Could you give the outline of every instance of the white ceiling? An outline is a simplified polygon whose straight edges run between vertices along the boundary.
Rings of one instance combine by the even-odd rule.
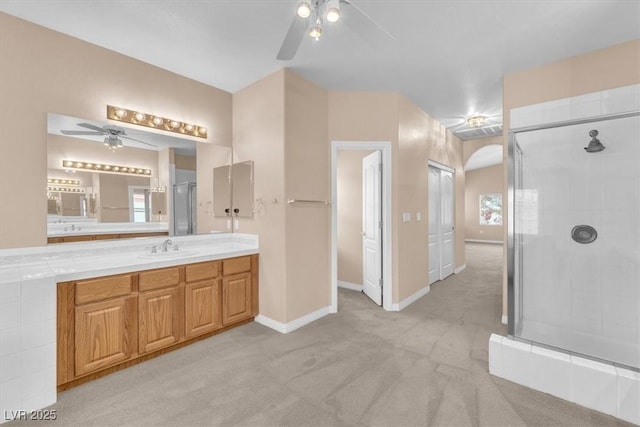
[[[294,60],[282,62],[275,58],[293,17],[297,0],[143,0],[139,1],[1,0],[0,9],[8,13],[231,92],[235,92],[284,66],[330,90],[399,91],[446,126],[457,130],[464,117],[474,113],[500,117],[502,109],[502,78],[504,74],[526,69],[640,37],[640,1],[636,0],[446,0],[352,0],[356,5],[394,37],[389,37],[373,25],[367,30],[355,28],[354,7],[343,3],[342,20],[325,28],[325,33],[318,43],[306,37]]]

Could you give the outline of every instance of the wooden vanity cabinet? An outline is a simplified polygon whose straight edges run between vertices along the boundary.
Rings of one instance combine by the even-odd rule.
[[[134,342],[133,317],[135,313],[134,309],[135,297],[128,297],[124,298],[117,298],[76,307],[75,312],[75,369],[76,375],[82,375],[128,360],[131,356]]]
[[[183,337],[183,303],[184,287],[182,283],[182,272],[180,267],[172,267],[139,273],[139,290],[138,301],[139,323],[139,352],[142,354],[161,349],[176,343]]]
[[[133,275],[127,274],[96,279],[81,281],[75,283],[74,307],[75,341],[74,351],[75,355],[75,375],[81,375],[128,360],[135,350],[136,338],[136,297],[132,295],[134,280]]]
[[[258,254],[240,257],[137,272],[58,284],[57,297],[58,311],[57,346],[58,390],[63,390],[217,333],[252,320],[258,312]]]
[[[221,296],[220,281],[219,277],[220,273],[220,261],[207,262],[189,265],[185,267],[186,282],[185,289],[185,334],[187,339],[220,329],[222,325],[221,312]]]

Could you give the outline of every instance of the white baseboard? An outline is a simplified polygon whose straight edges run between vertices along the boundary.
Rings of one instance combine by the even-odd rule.
[[[342,281],[338,280],[337,283],[337,287],[357,291],[362,291],[363,287],[361,284],[357,284],[350,282]]]
[[[490,240],[472,239],[465,239],[465,242],[476,243],[484,243],[499,244],[503,244],[503,241],[494,240]]]
[[[398,304],[391,304],[391,311],[400,311],[430,292],[430,285],[427,286],[405,299]]]
[[[462,264],[464,265],[458,267],[454,270],[454,274],[458,274],[466,269],[466,264]]]
[[[508,316],[506,315],[502,315],[501,322],[502,324],[507,325],[508,323]]]
[[[330,307],[327,306],[289,322],[286,324],[272,319],[263,315],[259,315],[255,317],[255,321],[278,332],[285,334],[292,332],[308,324],[325,316],[330,313]]]

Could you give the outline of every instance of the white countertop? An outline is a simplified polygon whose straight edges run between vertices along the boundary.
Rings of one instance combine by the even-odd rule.
[[[55,277],[56,282],[76,280],[115,274],[214,260],[258,253],[258,236],[238,233],[232,233],[188,236],[170,236],[172,243],[166,253],[161,252],[161,246],[166,237],[145,237],[141,238],[59,244],[37,247],[0,250],[0,282],[10,282]],[[158,253],[152,256],[150,248],[154,245],[158,247]],[[174,250],[177,245],[179,250]]]

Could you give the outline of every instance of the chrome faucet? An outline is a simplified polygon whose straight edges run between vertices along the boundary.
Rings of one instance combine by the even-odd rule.
[[[166,239],[162,244],[162,252],[167,252],[168,248],[168,245],[172,245],[172,241],[170,239]]]

